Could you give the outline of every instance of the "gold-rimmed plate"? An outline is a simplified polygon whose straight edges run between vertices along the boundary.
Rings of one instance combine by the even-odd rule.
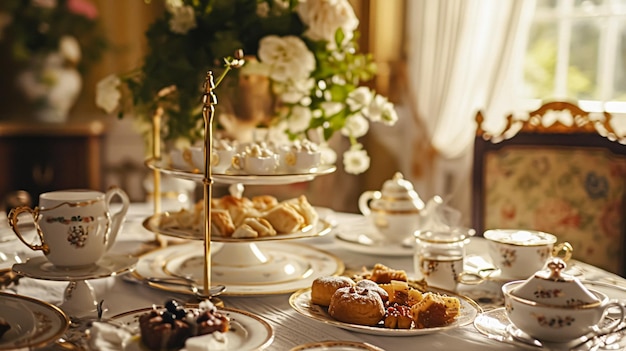
[[[8,293],[0,292],[0,317],[4,319],[11,328],[0,339],[0,350],[13,350],[23,348],[33,348],[42,347],[51,343],[59,338],[66,332],[70,325],[70,321],[67,315],[57,307],[45,302],[29,297]]]
[[[226,173],[212,173],[211,175],[213,180],[219,183],[226,184],[265,185],[277,185],[288,184],[311,181],[318,176],[330,174],[336,171],[336,166],[332,165],[322,165],[314,171],[309,173],[297,173],[293,174],[287,173],[279,173],[263,175],[258,175],[248,174],[241,172],[229,171]],[[169,164],[162,160],[149,159],[144,162],[148,168],[179,178],[201,182],[204,178],[204,174],[199,172],[171,168]]]
[[[341,351],[384,351],[384,349],[378,347],[368,343],[360,342],[349,341],[329,340],[330,341],[314,342],[300,345],[291,349],[290,351],[330,351],[334,350]]]
[[[281,241],[268,241],[249,244],[241,243],[216,243],[212,245],[212,267],[211,284],[225,284],[226,289],[223,295],[240,296],[290,293],[309,286],[317,277],[344,273],[345,266],[342,261],[332,254],[308,245]],[[155,250],[141,256],[132,275],[140,279],[183,277],[190,279],[198,286],[203,286],[204,245],[200,242],[192,241]],[[249,252],[257,253],[266,260],[259,264],[247,264],[237,259],[250,247]],[[156,288],[176,293],[191,294],[188,288],[171,285],[150,284]],[[215,257],[233,259],[229,262],[216,264]],[[237,253],[238,249],[245,250]]]
[[[224,334],[226,341],[226,350],[263,350],[270,346],[274,338],[274,332],[270,324],[257,315],[244,311],[230,308],[218,307],[218,310],[230,318],[231,327],[229,331]],[[110,318],[109,323],[123,327],[123,328],[134,336],[124,349],[124,351],[142,351],[146,350],[140,339],[139,322],[138,320],[141,315],[149,312],[152,307],[122,313]]]
[[[416,329],[418,328],[406,329],[391,329],[380,326],[370,326],[347,323],[342,322],[335,319],[328,314],[328,308],[311,302],[311,289],[307,288],[294,292],[290,297],[289,302],[292,308],[302,315],[321,322],[351,331],[373,335],[390,336],[414,336],[425,335],[445,331],[471,324],[475,318],[482,310],[473,300],[459,295],[455,295],[449,292],[441,293],[450,296],[454,296],[459,299],[461,304],[459,313],[454,322],[445,326],[439,327]],[[434,292],[439,292],[435,289]]]
[[[229,242],[234,243],[238,242],[261,241],[289,240],[296,239],[317,237],[327,235],[332,229],[332,224],[321,218],[315,225],[308,226],[297,232],[286,234],[280,234],[273,236],[260,237],[254,238],[239,238],[223,237],[219,235],[211,235],[211,241],[216,242]],[[204,240],[204,233],[200,230],[173,227],[171,228],[163,228],[160,224],[164,218],[172,214],[168,212],[163,212],[146,218],[143,222],[144,228],[152,232],[182,239],[197,240]]]

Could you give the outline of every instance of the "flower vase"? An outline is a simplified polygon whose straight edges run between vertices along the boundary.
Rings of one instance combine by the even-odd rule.
[[[33,60],[29,66],[18,75],[17,81],[18,87],[31,105],[35,119],[38,121],[48,123],[63,123],[67,121],[71,109],[74,105],[82,89],[82,77],[75,67],[64,65],[62,60],[55,53],[38,60]]]

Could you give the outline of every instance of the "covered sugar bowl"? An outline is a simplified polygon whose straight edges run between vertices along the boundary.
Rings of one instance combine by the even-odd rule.
[[[506,314],[515,327],[537,340],[553,342],[568,342],[584,335],[601,334],[609,332],[618,326],[624,319],[626,315],[626,307],[616,300],[611,300],[602,292],[588,288],[576,277],[563,273],[566,265],[562,259],[556,257],[548,260],[547,269],[538,272],[526,280],[506,283],[502,288],[505,301]],[[619,315],[606,320],[609,308],[613,308],[619,311]]]
[[[412,184],[404,178],[401,173],[396,172],[392,179],[385,181],[380,191],[366,191],[360,195],[358,205],[362,214],[370,218],[373,224],[378,231],[381,240],[390,243],[401,243],[408,238],[412,238],[413,234],[419,227],[421,217],[420,212],[424,209],[425,204],[414,189]]]

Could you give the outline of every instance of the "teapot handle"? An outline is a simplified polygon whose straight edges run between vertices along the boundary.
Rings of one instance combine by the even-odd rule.
[[[382,196],[382,195],[380,191],[373,191],[369,190],[371,191],[366,191],[360,195],[358,203],[359,209],[361,213],[365,216],[366,216],[370,215],[371,211],[370,207],[369,206],[370,201],[375,200],[373,199],[379,200]]]

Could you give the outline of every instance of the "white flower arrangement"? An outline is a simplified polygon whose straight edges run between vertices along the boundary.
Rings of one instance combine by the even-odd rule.
[[[202,139],[202,118],[199,107],[200,86],[206,71],[219,69],[222,60],[239,49],[256,59],[250,60],[235,74],[241,76],[259,76],[268,78],[271,91],[279,102],[272,110],[270,120],[261,121],[269,130],[268,135],[293,139],[319,138],[323,144],[338,131],[350,140],[351,147],[343,156],[344,170],[349,173],[360,174],[369,168],[370,160],[365,149],[357,139],[367,134],[371,121],[393,126],[398,118],[394,106],[387,98],[360,84],[371,79],[376,71],[370,55],[358,53],[356,42],[359,22],[348,0],[256,0],[242,1],[220,0],[166,0],[166,15],[154,23],[147,33],[150,50],[142,67],[128,74],[106,77],[97,87],[97,104],[108,113],[118,112],[122,116],[131,108],[135,115],[148,122],[156,106],[165,106],[167,118],[162,134],[165,139],[190,144]],[[158,98],[158,91],[167,86],[176,86],[177,92],[166,97]],[[221,92],[221,87],[216,92],[219,101]],[[336,160],[336,156],[329,154],[327,158]]]

